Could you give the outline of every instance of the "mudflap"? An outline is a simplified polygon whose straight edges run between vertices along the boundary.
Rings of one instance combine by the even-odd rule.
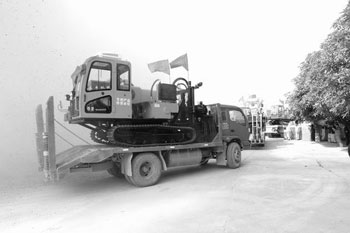
[[[216,164],[220,166],[225,166],[227,165],[226,154],[225,152],[222,152],[218,154],[216,158]]]
[[[133,154],[131,153],[127,153],[129,154],[125,154],[122,160],[121,165],[121,170],[122,174],[129,176],[132,176],[132,167],[131,160],[132,162]]]

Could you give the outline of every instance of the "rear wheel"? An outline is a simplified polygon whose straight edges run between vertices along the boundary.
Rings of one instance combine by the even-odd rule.
[[[130,181],[135,185],[140,187],[144,187],[153,185],[157,183],[161,175],[161,162],[159,158],[155,154],[149,153],[143,153],[138,155],[133,159],[132,164],[132,176],[127,178],[128,181],[131,182]]]
[[[240,166],[241,158],[241,149],[239,144],[235,142],[233,142],[229,144],[227,150],[227,166],[230,168],[237,168]]]

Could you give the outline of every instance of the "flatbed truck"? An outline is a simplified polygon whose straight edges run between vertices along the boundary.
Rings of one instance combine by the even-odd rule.
[[[214,118],[217,134],[211,141],[197,143],[164,145],[160,146],[149,146],[121,147],[113,145],[85,145],[75,146],[60,153],[56,153],[55,132],[54,103],[53,97],[50,97],[46,104],[45,116],[46,120],[44,125],[44,117],[42,105],[38,105],[36,112],[37,133],[36,134],[37,152],[39,164],[39,170],[43,171],[45,176],[45,181],[56,181],[64,177],[65,174],[80,171],[99,171],[106,170],[112,175],[118,177],[124,177],[130,184],[141,187],[153,185],[159,181],[162,172],[174,167],[194,165],[204,165],[211,159],[215,159],[217,165],[232,168],[238,168],[241,163],[241,151],[246,148],[250,147],[249,140],[248,119],[240,108],[235,106],[218,104],[207,105],[208,109],[208,115]],[[202,135],[206,135],[205,131]]]

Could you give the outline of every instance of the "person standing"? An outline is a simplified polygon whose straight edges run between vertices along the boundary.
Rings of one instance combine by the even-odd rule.
[[[315,141],[315,128],[314,124],[311,124],[311,130],[310,128],[311,134],[311,141]]]
[[[346,146],[349,146],[350,142],[350,132],[349,125],[347,124],[345,124],[344,131],[346,142]]]
[[[338,123],[335,123],[334,130],[335,138],[335,142],[338,143],[338,144],[341,148],[343,146],[340,135],[340,127]]]
[[[300,122],[296,122],[296,138],[297,140],[301,140],[302,138],[302,127]]]

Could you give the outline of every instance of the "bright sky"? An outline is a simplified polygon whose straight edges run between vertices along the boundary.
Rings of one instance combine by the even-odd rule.
[[[117,53],[133,63],[133,84],[149,89],[155,79],[161,77],[163,82],[170,80],[166,74],[151,74],[147,68],[147,64],[158,60],[167,59],[171,60],[187,52],[189,60],[189,76],[192,83],[203,82],[203,86],[196,92],[196,101],[202,100],[206,103],[217,103],[234,104],[242,96],[256,94],[268,103],[277,102],[287,92],[293,89],[292,79],[298,74],[298,66],[305,58],[307,54],[317,49],[331,31],[331,27],[347,4],[347,0],[304,0],[284,1],[280,0],[222,1],[172,1],[158,0],[136,1],[101,0],[97,1],[77,0],[43,0],[21,1],[0,0],[0,63],[1,111],[1,124],[11,136],[16,129],[23,129],[23,124],[31,128],[25,131],[31,136],[34,125],[34,114],[33,110],[37,103],[43,103],[49,95],[53,95],[58,99],[64,100],[64,95],[72,89],[70,76],[74,69],[88,57],[101,52]],[[179,68],[172,72],[172,80],[180,76],[187,77],[187,73]]]

